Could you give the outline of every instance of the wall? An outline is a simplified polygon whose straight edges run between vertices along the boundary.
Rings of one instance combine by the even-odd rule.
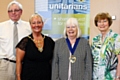
[[[120,34],[120,11],[119,7],[120,3],[120,0],[91,0],[90,3],[90,43],[92,39],[92,38],[98,34],[99,32],[97,28],[95,27],[94,22],[94,18],[97,13],[102,12],[108,12],[111,14],[109,15],[114,15],[116,16],[116,20],[113,20],[113,25],[112,23],[111,29],[114,29],[112,30]],[[23,5],[23,10],[22,19],[28,21],[29,17],[34,13],[34,0],[16,0],[19,2]],[[5,20],[9,19],[7,15],[7,9],[6,9],[9,2],[13,1],[11,0],[0,0],[0,22]]]
[[[26,21],[28,21],[30,17],[34,12],[34,0],[15,0],[19,2],[23,5],[23,13],[21,18]],[[7,12],[7,7],[9,3],[10,2],[14,0],[0,0],[0,22],[4,21],[5,20],[9,19]]]
[[[120,9],[119,8],[120,4],[120,0],[91,0],[90,3],[91,1],[90,5],[90,9],[91,7],[90,12],[90,43],[92,39],[92,38],[98,34],[99,32],[97,28],[94,24],[94,18],[97,13],[102,12],[110,12],[108,13],[112,16],[115,15],[116,16],[116,20],[113,20],[113,23],[111,27],[110,28],[117,33],[119,33],[120,35]]]

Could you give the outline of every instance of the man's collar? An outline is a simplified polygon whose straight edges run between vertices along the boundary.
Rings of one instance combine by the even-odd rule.
[[[14,24],[14,21],[10,20],[10,23],[13,24]],[[18,25],[21,21],[21,20],[20,18],[17,22],[18,22]]]

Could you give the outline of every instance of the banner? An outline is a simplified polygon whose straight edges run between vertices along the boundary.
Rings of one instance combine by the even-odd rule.
[[[47,35],[53,38],[53,39],[57,39],[63,37],[63,31],[65,26],[65,22],[66,22],[68,18],[72,17],[77,18],[78,22],[79,22],[80,28],[82,32],[82,36],[88,39],[89,38],[90,16],[90,0],[43,0],[45,1],[41,0],[35,0],[35,12],[41,15],[42,16],[45,23],[43,29],[42,33]]]

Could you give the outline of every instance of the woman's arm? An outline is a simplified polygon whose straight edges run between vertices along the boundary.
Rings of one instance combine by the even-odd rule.
[[[115,80],[120,80],[120,55],[117,55],[118,61],[117,69],[116,72],[116,76]]]
[[[115,50],[114,51],[117,56],[118,60],[118,62],[116,72],[116,76],[115,80],[120,80],[120,35],[118,35],[116,39],[114,40],[116,40],[115,43]]]
[[[22,80],[20,78],[22,66],[22,61],[25,54],[25,51],[21,50],[20,48],[16,48],[16,74],[17,80]]]

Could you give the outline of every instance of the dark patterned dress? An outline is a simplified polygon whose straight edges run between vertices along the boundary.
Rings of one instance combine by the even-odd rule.
[[[21,78],[21,80],[51,80],[51,62],[53,54],[54,45],[54,41],[50,38],[51,37],[45,36],[44,40],[44,45],[43,50],[41,53],[38,49],[32,39],[33,39],[32,33],[31,35],[28,35],[32,38],[31,39],[28,37],[23,38],[19,43],[18,42],[17,48],[21,48],[20,49],[25,51],[25,54],[22,65]],[[43,36],[44,38],[44,35],[42,35]]]

